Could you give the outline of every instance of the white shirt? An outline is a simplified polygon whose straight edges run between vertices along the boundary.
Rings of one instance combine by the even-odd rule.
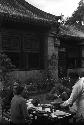
[[[63,105],[66,106],[67,106],[74,103],[75,102],[76,102],[77,112],[76,113],[79,118],[82,114],[83,119],[84,117],[84,77],[83,77],[79,79],[77,83],[73,86],[72,92],[69,99],[64,102]]]

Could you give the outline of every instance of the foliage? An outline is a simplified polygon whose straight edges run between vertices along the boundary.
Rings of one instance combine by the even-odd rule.
[[[0,71],[0,77],[4,84],[6,86],[8,79],[8,72],[9,74],[11,70],[12,71],[15,67],[12,63],[10,58],[5,54],[4,53],[0,53],[0,69],[1,73]]]
[[[6,54],[2,53],[0,53],[0,67],[2,70],[2,72],[8,72],[12,70],[12,68],[16,68],[14,67],[16,66],[12,65],[11,60]]]
[[[57,98],[61,97],[63,101],[64,100],[67,100],[69,97],[71,93],[72,87],[70,79],[67,77],[65,79],[65,77],[61,79],[60,79],[56,82],[54,86],[49,93],[49,95],[48,93],[46,98],[49,100],[57,99]]]
[[[31,78],[25,81],[24,82],[28,92],[28,95],[31,94],[35,93],[33,92],[38,93],[42,93],[47,92],[51,90],[55,83],[55,81],[53,78],[52,80],[51,73],[49,70],[44,70],[46,71],[41,70],[40,73],[41,71],[42,77],[41,79],[37,78],[39,79],[35,79]]]
[[[84,20],[84,4],[83,0],[81,0],[79,3],[77,8],[72,15],[72,16],[67,19],[66,24],[70,24],[73,25],[73,24],[77,26],[78,28],[81,27]]]

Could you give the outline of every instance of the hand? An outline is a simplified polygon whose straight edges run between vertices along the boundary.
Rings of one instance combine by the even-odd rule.
[[[67,107],[67,105],[66,101],[62,103],[61,102],[60,107],[63,107],[61,108],[66,107]]]
[[[69,105],[65,104],[67,103],[65,102],[61,104],[60,103],[60,107],[65,109],[68,110],[69,110]]]
[[[60,105],[61,108],[65,107],[65,104],[63,103],[61,104]]]

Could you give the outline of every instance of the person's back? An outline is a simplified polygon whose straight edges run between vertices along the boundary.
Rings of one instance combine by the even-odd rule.
[[[22,104],[24,103],[24,99],[20,96],[15,95],[12,100],[11,103],[11,121],[14,123],[24,123],[25,121],[22,111]]]

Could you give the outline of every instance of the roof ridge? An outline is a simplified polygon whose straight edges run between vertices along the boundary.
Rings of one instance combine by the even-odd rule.
[[[28,14],[29,16],[35,16],[33,15],[34,14],[29,11],[28,10],[26,11],[26,9],[22,9],[18,3],[16,3],[16,0],[11,0],[12,2],[8,3],[7,0],[3,4],[2,3],[0,7],[3,8],[4,10],[6,10],[6,11],[9,10],[10,12],[9,13],[11,13],[12,10],[12,13],[16,12],[16,13],[19,12],[19,13],[22,12],[25,15],[25,14]],[[8,0],[9,2],[10,0]],[[15,4],[15,7],[14,4]],[[14,2],[12,3],[12,2]],[[11,3],[11,4],[10,3]],[[15,3],[16,3],[16,4]],[[16,7],[17,6],[17,7]]]
[[[21,8],[19,9],[24,9],[24,11],[29,13],[33,15],[33,13],[28,10],[26,10],[26,8],[22,5],[17,2],[17,0],[14,0],[16,4],[17,5],[19,5],[17,6]]]
[[[60,19],[61,16],[58,17],[58,19],[56,17],[56,16],[45,12],[35,7],[24,0],[0,0],[0,14],[4,15],[2,16],[7,16],[9,18],[10,16],[15,18],[15,19],[19,18],[18,19],[24,18],[23,19],[25,18],[26,21],[26,19],[30,21],[30,20],[34,21],[32,20],[36,21],[40,21],[39,22],[41,21],[42,23],[46,22],[44,23],[53,24],[58,22],[56,21],[59,19]]]
[[[20,2],[22,1],[20,0],[15,0],[21,3],[20,4],[23,4],[24,5],[26,9],[28,9],[34,14],[39,17],[41,17],[53,20],[57,20],[57,17],[60,18],[62,17],[60,16],[55,16],[55,15],[45,12],[42,10],[41,10],[34,6],[24,0],[23,1],[23,3]]]

